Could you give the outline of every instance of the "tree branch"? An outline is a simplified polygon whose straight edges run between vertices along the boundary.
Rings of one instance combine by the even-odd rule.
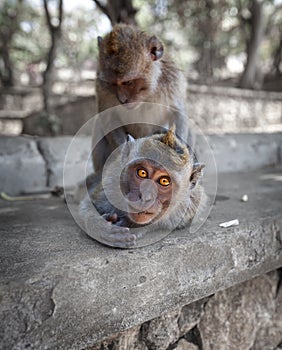
[[[108,10],[107,6],[102,5],[99,0],[93,0],[94,2],[101,11],[109,18],[110,18],[109,10]]]
[[[49,28],[52,28],[53,26],[51,22],[50,12],[49,11],[48,4],[48,0],[43,0],[45,13],[46,14],[47,24]]]
[[[59,25],[58,25],[60,28],[63,18],[63,0],[59,0],[59,16],[58,14],[59,21]]]

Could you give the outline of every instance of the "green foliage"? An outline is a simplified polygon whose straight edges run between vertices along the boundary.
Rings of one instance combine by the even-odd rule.
[[[205,79],[216,79],[222,77],[222,72],[226,71],[226,63],[229,57],[243,57],[246,52],[246,45],[250,36],[251,0],[191,0],[187,1],[177,0],[133,0],[133,6],[138,10],[136,18],[140,27],[154,33],[163,39],[173,59],[186,71],[194,69]],[[41,1],[38,0],[38,4],[33,0],[1,0],[0,5],[0,38],[9,42],[10,56],[14,67],[17,72],[24,72],[29,65],[38,63],[39,71],[43,71],[50,42],[49,34],[46,24],[46,20]],[[80,7],[71,12],[65,10],[62,31],[62,40],[56,56],[55,66],[71,68],[78,70],[82,68],[85,63],[95,63],[97,54],[97,35],[103,34],[105,21],[105,16],[96,8],[92,0],[84,0],[93,3],[93,10]],[[260,52],[263,69],[270,71],[274,55],[278,57],[277,52],[282,36],[282,3],[276,0],[263,0],[265,23],[265,35]]]
[[[98,52],[96,36],[99,31],[97,25],[99,22],[98,18],[95,18],[95,12],[86,11],[82,9],[78,9],[73,13],[66,13],[65,16],[63,28],[63,44],[60,51],[62,61],[65,66],[80,67],[83,63],[89,59],[95,61]]]
[[[251,31],[251,6],[252,0],[191,0],[187,1],[177,0],[135,0],[134,6],[140,9],[137,15],[137,19],[141,27],[147,28],[164,39],[169,47],[169,51],[174,53],[173,58],[185,69],[194,67],[199,72],[199,77],[215,79],[221,77],[221,73],[225,71],[226,62],[229,57],[241,57],[246,54],[246,47]],[[264,40],[260,51],[263,68],[269,71],[272,58],[276,51],[282,38],[282,3],[276,0],[262,0],[266,27]]]

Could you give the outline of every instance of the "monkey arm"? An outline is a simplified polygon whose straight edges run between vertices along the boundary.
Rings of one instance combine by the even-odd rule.
[[[92,159],[95,172],[99,172],[102,171],[104,165],[107,159],[115,149],[126,141],[126,131],[121,127],[114,130],[106,135],[104,135],[102,122],[97,118],[94,123],[94,127],[92,143],[94,147],[92,153]],[[97,144],[96,140],[100,140]]]
[[[194,149],[195,143],[195,135],[188,123],[188,116],[183,102],[179,101],[177,108],[174,113],[174,117],[176,128],[176,132],[177,136],[187,144],[193,149]]]
[[[88,195],[87,195],[81,203],[80,206],[80,216],[82,220],[82,223],[87,233],[92,237],[102,243],[114,247],[123,248],[127,248],[131,247],[135,245],[136,237],[134,234],[130,233],[130,229],[127,227],[123,227],[115,225],[112,221],[108,221],[96,211]]]

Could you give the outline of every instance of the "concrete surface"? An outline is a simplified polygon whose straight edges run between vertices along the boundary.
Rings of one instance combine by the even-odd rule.
[[[45,170],[46,165],[36,142],[32,137],[8,137],[2,136],[0,139],[0,192],[4,191],[13,194],[17,194],[23,191],[32,191],[37,189],[46,187],[47,183],[46,168]]]
[[[185,230],[174,232],[154,245],[133,250],[122,250],[105,247],[90,238],[76,226],[61,199],[54,199],[28,202],[0,202],[0,232],[1,236],[0,257],[0,349],[83,349],[116,332],[129,328],[218,291],[282,266],[282,172],[274,169],[269,170],[244,173],[220,174],[218,198],[207,222],[199,231],[191,235]],[[225,229],[219,228],[219,223],[239,218],[240,226]],[[250,200],[244,203],[239,200],[243,194],[248,194]]]
[[[4,191],[11,195],[15,195],[23,192],[40,190],[44,187],[52,187],[63,184],[63,169],[66,153],[72,137],[39,138],[25,137],[8,137],[0,136],[0,191]],[[213,152],[218,172],[229,172],[253,170],[263,167],[282,164],[282,133],[277,133],[273,134],[243,134],[211,135],[206,137]],[[72,156],[72,161],[68,164],[67,173],[67,185],[74,185],[78,182],[83,180],[85,172],[81,161],[88,159],[88,153],[91,147],[91,137],[78,137],[75,149]],[[210,153],[199,144],[197,148],[199,156],[199,160],[206,163],[205,173],[209,173],[209,161],[212,159]],[[91,173],[91,162],[86,170]]]

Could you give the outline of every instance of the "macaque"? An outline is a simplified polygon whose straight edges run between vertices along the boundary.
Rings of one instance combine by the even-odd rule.
[[[98,43],[99,53],[96,84],[97,112],[99,113],[115,106],[123,107],[112,111],[108,118],[98,115],[94,122],[93,135],[93,144],[94,148],[92,154],[93,163],[96,173],[102,169],[106,160],[113,150],[125,142],[127,134],[131,134],[135,138],[139,138],[162,132],[165,126],[167,130],[170,125],[176,124],[176,135],[192,147],[192,135],[189,129],[185,107],[186,93],[186,80],[183,73],[176,66],[164,51],[164,44],[154,35],[150,35],[143,31],[128,25],[118,24],[104,38],[98,37]],[[137,110],[145,101],[152,105],[143,114],[144,124],[137,125],[123,122],[123,118],[126,119],[125,114],[130,115],[130,111]],[[105,135],[105,127],[118,119],[121,121],[121,126]],[[157,104],[170,108],[170,113],[161,113],[158,109]],[[155,126],[147,126],[152,122]]]
[[[85,198],[82,202],[80,208],[80,213],[86,230],[90,236],[107,245],[124,248],[136,245],[137,241],[149,232],[153,235],[156,230],[162,230],[171,231],[176,228],[183,228],[189,225],[203,201],[203,190],[199,181],[202,175],[203,164],[197,163],[194,155],[188,146],[176,137],[174,130],[172,128],[164,134],[159,134],[137,139],[129,137],[115,157],[105,164],[104,171],[96,174]]]

